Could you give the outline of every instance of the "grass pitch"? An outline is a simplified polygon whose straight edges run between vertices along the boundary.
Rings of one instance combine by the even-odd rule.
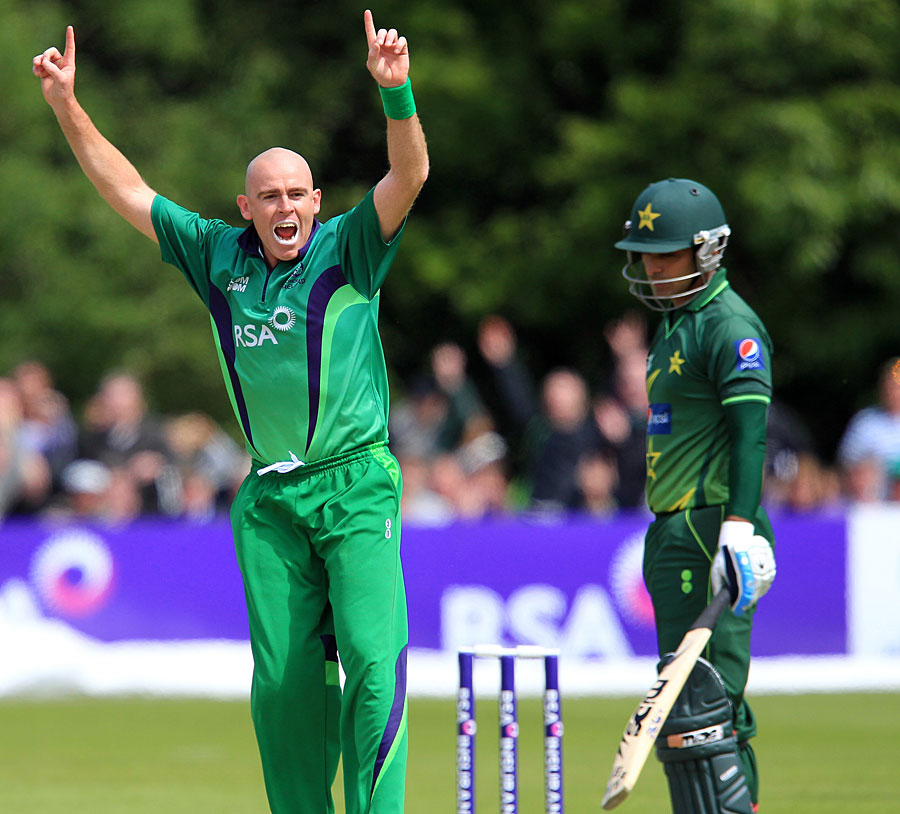
[[[264,814],[267,810],[247,702],[139,699],[76,699],[40,701],[14,699],[0,702],[0,813],[35,814]],[[900,773],[896,769],[896,730],[900,715],[900,693],[756,697],[752,702],[761,726],[756,746],[762,781],[761,814],[883,814],[900,811]],[[600,813],[599,803],[622,727],[639,699],[579,699],[563,697],[565,797],[568,814]],[[455,704],[451,701],[413,699],[410,703],[410,750],[407,805],[409,814],[436,814],[455,810]],[[520,701],[520,809],[523,814],[541,814],[543,778],[539,700]],[[498,811],[496,703],[486,699],[478,704],[478,810],[484,814]],[[669,811],[665,780],[652,755],[633,794],[618,810],[634,814]],[[338,812],[344,812],[338,788]]]

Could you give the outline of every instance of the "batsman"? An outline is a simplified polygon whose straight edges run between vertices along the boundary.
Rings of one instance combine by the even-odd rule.
[[[277,814],[329,814],[334,811],[331,787],[342,755],[346,811],[350,814],[399,814],[403,811],[407,748],[406,659],[408,637],[406,600],[400,557],[400,471],[387,447],[388,387],[385,362],[377,326],[381,286],[395,257],[407,215],[428,174],[427,149],[410,87],[408,42],[393,29],[376,29],[370,11],[364,12],[368,69],[379,87],[385,113],[389,170],[353,209],[323,222],[318,221],[322,195],[304,158],[282,146],[266,149],[248,164],[244,190],[236,199],[245,229],[199,215],[154,192],[119,150],[103,137],[75,98],[75,37],[70,25],[63,54],[53,47],[33,59],[33,71],[81,168],[108,204],[135,228],[159,244],[163,260],[177,267],[210,312],[213,337],[230,401],[254,463],[230,510],[237,557],[244,583],[254,667],[250,703],[270,808]],[[346,676],[341,692],[338,655]]]
[[[624,238],[614,245],[628,253],[623,272],[631,293],[662,316],[648,351],[646,382],[649,400],[646,460],[646,500],[655,517],[646,534],[642,573],[654,606],[659,656],[671,653],[715,592],[727,585],[732,600],[657,739],[657,754],[665,768],[674,814],[748,814],[757,810],[759,793],[757,766],[750,740],[758,727],[744,695],[749,670],[751,629],[757,601],[767,592],[775,576],[772,527],[760,503],[766,442],[767,409],[772,395],[772,344],[762,321],[732,287],[721,261],[731,233],[721,203],[707,187],[690,179],[670,178],[648,185],[635,200]]]

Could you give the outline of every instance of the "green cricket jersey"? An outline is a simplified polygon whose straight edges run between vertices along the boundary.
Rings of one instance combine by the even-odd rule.
[[[761,320],[731,287],[724,268],[715,274],[708,287],[686,306],[666,314],[652,341],[648,357],[646,382],[650,405],[648,410],[646,495],[649,508],[656,514],[729,502],[729,440],[723,407],[744,401],[771,402],[771,341]]]
[[[295,259],[268,269],[255,227],[235,228],[219,220],[207,220],[158,195],[153,202],[152,217],[163,260],[179,268],[207,306],[226,388],[251,456],[266,465],[290,459],[292,453],[307,464],[386,439],[389,398],[386,367],[377,326],[379,291],[397,250],[400,232],[388,244],[383,241],[371,190],[351,211],[322,223],[315,222],[309,240]]]

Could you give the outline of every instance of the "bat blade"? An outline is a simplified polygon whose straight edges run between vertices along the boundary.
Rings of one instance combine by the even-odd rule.
[[[629,719],[618,747],[602,803],[602,809],[610,810],[619,805],[632,790],[661,729],[700,655],[703,651],[721,614],[731,601],[727,588],[723,588],[714,597],[682,639],[671,661],[663,667],[654,683]]]

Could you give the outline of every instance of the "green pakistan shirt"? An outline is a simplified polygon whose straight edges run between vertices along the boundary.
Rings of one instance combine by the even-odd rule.
[[[750,401],[769,403],[771,399],[771,341],[761,320],[730,286],[723,268],[716,273],[707,288],[685,306],[666,314],[652,341],[648,357],[646,383],[650,404],[648,412],[646,497],[649,507],[655,514],[729,502],[730,441],[725,422],[724,406]]]
[[[377,326],[379,291],[396,252],[400,231],[389,244],[383,241],[371,190],[351,211],[314,226],[308,241],[296,258],[268,269],[255,228],[237,229],[222,221],[205,219],[158,195],[152,205],[152,218],[164,261],[177,266],[209,309],[213,334],[226,387],[250,454],[265,465],[288,460],[292,452],[307,464],[386,439],[389,403],[387,373]]]

